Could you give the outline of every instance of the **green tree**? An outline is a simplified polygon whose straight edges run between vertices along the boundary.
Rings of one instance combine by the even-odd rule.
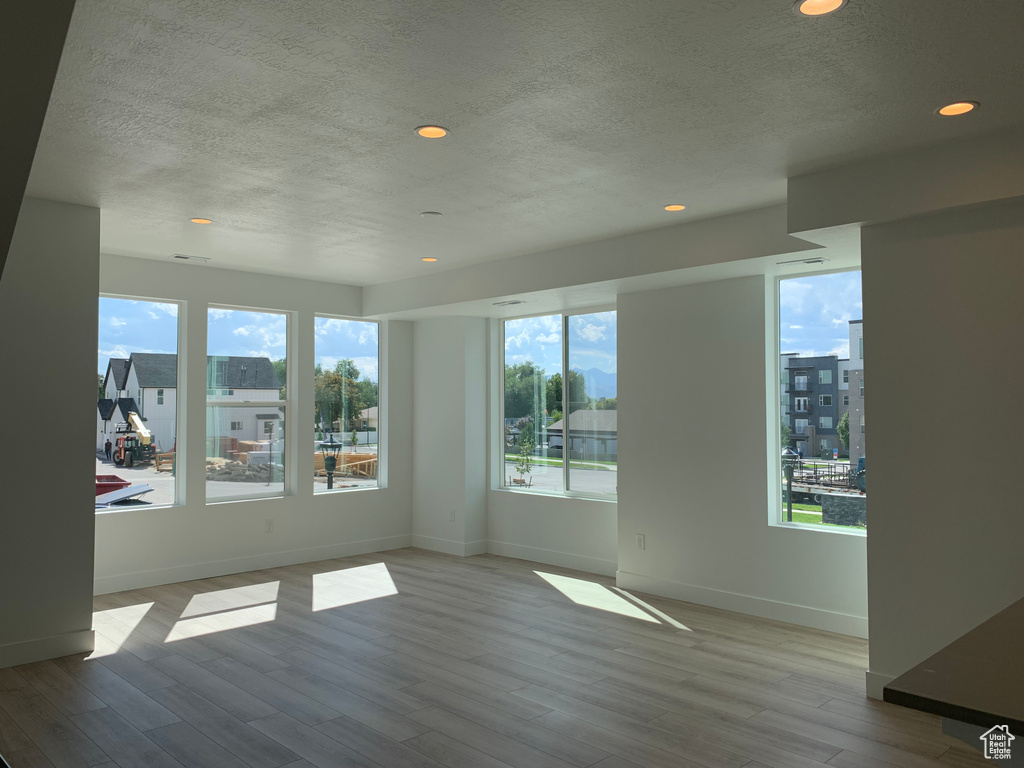
[[[597,400],[595,404],[596,410],[617,410],[617,398],[614,397],[610,398],[602,397]]]
[[[534,444],[530,433],[521,432],[519,442],[520,448],[515,465],[515,469],[521,479],[532,470],[532,464]]]
[[[784,449],[789,443],[791,435],[791,429],[788,424],[783,423],[781,427],[781,445]]]
[[[543,369],[538,367],[533,362],[527,361],[518,364],[505,366],[505,386],[504,397],[506,418],[538,417],[546,412],[550,399],[545,399],[545,374]]]
[[[271,361],[277,380],[281,385],[279,393],[279,400],[286,400],[286,374],[287,368],[286,359],[282,358],[282,359]]]
[[[314,383],[315,395],[315,418],[319,419],[322,412],[325,423],[341,422],[341,429],[354,429],[359,415],[366,405],[356,380],[361,375],[353,361],[347,359],[338,362],[333,371],[324,371],[319,365],[316,370]]]
[[[589,408],[589,401],[586,390],[586,384],[583,374],[578,371],[570,370],[568,378],[569,382],[569,412]],[[547,401],[552,408],[562,408],[563,378],[560,373],[556,373],[547,380],[546,389]]]
[[[843,446],[844,450],[848,450],[849,446],[850,429],[849,416],[849,412],[848,411],[843,414],[836,427],[837,433]]]

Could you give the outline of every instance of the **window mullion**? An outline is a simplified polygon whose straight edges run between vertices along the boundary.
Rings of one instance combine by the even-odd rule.
[[[569,474],[570,431],[569,426],[569,375],[568,362],[569,358],[568,345],[568,316],[563,314],[562,319],[562,377],[563,381],[562,394],[563,436],[563,491],[570,491]]]

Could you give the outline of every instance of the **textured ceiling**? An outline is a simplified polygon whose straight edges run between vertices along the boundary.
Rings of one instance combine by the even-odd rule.
[[[217,266],[362,284],[374,284],[783,201],[787,176],[853,160],[1024,124],[1020,40],[1024,38],[1024,4],[1017,0],[853,0],[838,14],[814,20],[795,15],[790,0],[508,0],[504,2],[421,0],[79,0],[30,180],[29,194],[101,207],[104,252],[164,259],[177,252],[207,257]],[[964,118],[938,118],[935,107],[960,97],[980,100],[983,108]],[[449,139],[428,142],[413,135],[413,127],[438,122],[454,131]],[[683,214],[665,214],[663,204],[679,201],[689,206]],[[210,227],[188,224],[191,215],[213,218]],[[418,260],[427,254],[442,261],[429,267]],[[441,211],[444,217],[421,218],[425,210]]]

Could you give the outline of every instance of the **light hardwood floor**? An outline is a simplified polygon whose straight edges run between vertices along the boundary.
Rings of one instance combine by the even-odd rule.
[[[98,651],[93,658],[69,657],[0,670],[0,751],[15,768],[82,766],[138,768],[298,768],[348,766],[483,768],[697,768],[873,768],[947,768],[988,764],[980,755],[941,733],[937,718],[864,698],[867,641],[665,599],[618,591],[610,578],[490,555],[463,559],[414,549],[404,549],[101,596],[95,602]]]

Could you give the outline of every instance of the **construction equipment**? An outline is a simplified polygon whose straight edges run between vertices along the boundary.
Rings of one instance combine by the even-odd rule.
[[[135,412],[128,412],[128,422],[119,423],[116,428],[117,437],[113,453],[113,460],[116,465],[130,468],[137,464],[154,461],[156,457],[156,447],[152,442],[152,434],[145,426],[140,416]]]

